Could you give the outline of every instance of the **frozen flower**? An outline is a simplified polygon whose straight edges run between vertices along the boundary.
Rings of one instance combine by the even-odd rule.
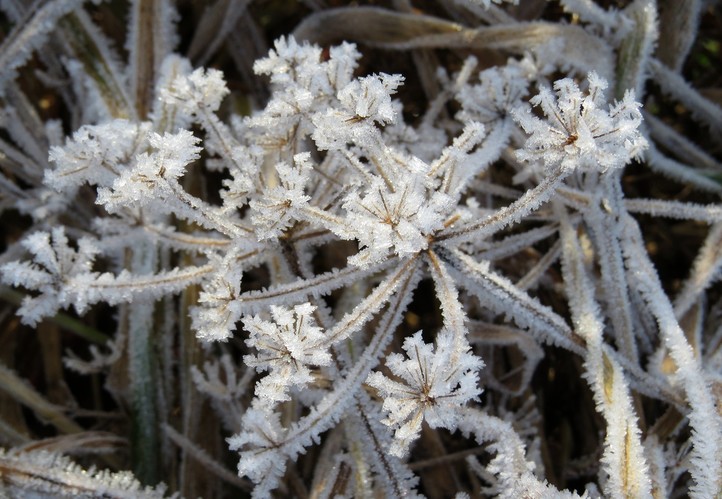
[[[196,115],[202,110],[214,112],[219,108],[222,100],[229,92],[221,71],[213,69],[198,68],[188,75],[182,75],[177,77],[168,88],[161,89],[161,97],[166,103],[174,105],[190,116]]]
[[[383,422],[389,426],[396,428],[395,440],[390,449],[391,454],[401,457],[408,453],[409,444],[419,436],[422,421],[426,420],[430,427],[435,428],[442,427],[452,429],[457,425],[456,409],[471,400],[476,400],[481,391],[478,387],[478,370],[484,365],[480,358],[468,352],[455,352],[453,335],[445,329],[437,337],[435,350],[433,344],[423,343],[421,331],[404,341],[403,348],[406,352],[408,359],[399,354],[393,354],[387,357],[386,365],[394,375],[400,378],[402,382],[392,380],[378,372],[371,373],[366,383],[377,389],[384,400],[382,408],[390,414]]]
[[[523,149],[516,152],[522,161],[542,161],[547,168],[559,166],[565,169],[605,170],[621,168],[648,146],[638,128],[642,120],[639,103],[635,101],[633,92],[627,91],[622,101],[610,106],[608,112],[601,108],[606,103],[604,92],[608,83],[593,72],[588,75],[589,89],[585,94],[574,81],[568,77],[554,83],[555,95],[549,88],[542,88],[539,94],[529,101],[536,106],[540,106],[547,119],[543,120],[532,115],[529,107],[515,109],[513,114],[515,119],[530,136]]]
[[[133,123],[119,119],[110,122],[96,125],[86,125],[77,130],[64,145],[51,147],[48,160],[54,164],[55,168],[46,170],[44,183],[48,186],[62,192],[71,192],[84,183],[109,187],[121,172],[126,164],[147,146],[147,140],[151,124],[147,122]]]
[[[98,190],[98,198],[97,203],[104,205],[109,212],[119,211],[121,207],[128,205],[133,206],[140,206],[159,200],[173,197],[174,193],[168,185],[169,181],[175,184],[178,178],[184,175],[187,165],[198,159],[202,148],[196,145],[201,141],[188,130],[180,130],[175,134],[166,133],[162,135],[155,133],[149,134],[149,143],[156,150],[151,153],[143,153],[138,155],[132,168],[125,169],[121,175],[117,177],[110,188],[104,187]]]
[[[281,307],[271,306],[271,315],[274,321],[265,321],[257,317],[246,318],[243,322],[250,335],[246,343],[250,347],[257,348],[258,354],[244,356],[244,361],[248,366],[256,368],[258,372],[270,370],[270,374],[261,380],[256,387],[256,392],[260,399],[272,402],[288,400],[287,388],[292,385],[305,385],[313,380],[309,365],[328,365],[332,360],[327,348],[323,345],[325,337],[321,328],[315,325],[313,314],[315,307],[307,303],[288,309]]]
[[[39,232],[32,234],[23,241],[23,246],[33,255],[32,262],[27,261],[6,263],[0,267],[2,282],[15,286],[21,286],[39,293],[35,296],[26,296],[18,312],[22,317],[23,323],[34,326],[44,317],[51,316],[60,308],[73,303],[79,312],[84,312],[87,305],[83,286],[75,286],[70,283],[69,277],[90,273],[94,259],[99,251],[94,241],[84,237],[78,241],[77,250],[70,245],[63,227],[53,229],[51,233]]]
[[[250,202],[250,206],[252,211],[251,220],[256,230],[256,234],[259,240],[275,238],[280,236],[284,231],[294,223],[295,208],[307,204],[310,198],[305,192],[305,187],[312,165],[309,153],[302,153],[294,156],[294,167],[283,162],[276,165],[276,171],[278,175],[278,185],[265,189],[260,196]]]
[[[227,439],[230,450],[240,450],[246,448],[251,448],[241,452],[241,458],[238,465],[239,475],[248,477],[256,483],[263,481],[254,491],[255,497],[270,496],[270,490],[276,487],[280,476],[284,474],[286,458],[278,448],[286,435],[286,431],[281,424],[279,413],[257,408],[249,408],[244,414],[242,420],[244,431]]]
[[[380,74],[361,78],[352,81],[337,93],[341,107],[337,109],[330,109],[324,113],[319,113],[314,119],[314,125],[317,127],[312,136],[318,148],[322,150],[344,149],[347,143],[351,142],[366,147],[375,148],[375,141],[379,138],[376,124],[383,125],[395,122],[397,110],[393,104],[391,96],[403,82],[403,77],[399,75]]]
[[[520,65],[511,63],[500,68],[494,67],[481,72],[479,76],[480,83],[476,85],[465,85],[461,88],[456,97],[462,106],[462,110],[458,113],[457,118],[464,123],[472,121],[488,124],[504,118],[514,109],[519,106],[522,98],[527,94],[529,82]]]
[[[218,266],[218,271],[206,282],[202,286],[198,301],[199,306],[195,308],[192,315],[194,328],[196,329],[198,338],[208,341],[225,341],[231,336],[236,327],[236,322],[241,318],[241,304],[238,299],[243,272],[243,268],[234,264],[237,256],[236,252],[232,252],[225,258],[212,257],[212,261]]]
[[[421,180],[411,176],[397,186],[396,191],[391,191],[379,178],[363,197],[354,192],[347,197],[344,206],[348,213],[349,226],[353,228],[353,237],[358,240],[363,249],[348,261],[354,265],[363,266],[375,263],[384,259],[392,252],[400,256],[407,256],[426,249],[428,245],[428,236],[443,225],[444,216],[452,204],[451,198],[439,192],[433,193],[429,199]]]

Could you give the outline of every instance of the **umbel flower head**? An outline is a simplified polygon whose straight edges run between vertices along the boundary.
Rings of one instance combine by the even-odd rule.
[[[540,106],[546,117],[544,121],[532,115],[529,105],[519,108],[513,112],[514,118],[527,133],[531,134],[523,149],[516,152],[520,160],[527,161],[542,161],[548,169],[559,166],[569,170],[576,169],[605,171],[622,167],[638,155],[648,146],[638,128],[642,121],[641,104],[635,101],[633,90],[627,90],[622,101],[609,106],[608,111],[602,108],[606,103],[604,92],[608,83],[592,71],[588,76],[589,87],[586,93],[582,92],[574,80],[566,78],[554,82],[554,94],[548,87],[543,87],[538,94],[529,101],[534,105]]]
[[[344,207],[348,211],[347,219],[355,229],[353,235],[360,243],[362,250],[356,255],[349,259],[349,263],[363,267],[383,260],[392,252],[402,256],[411,255],[427,248],[428,236],[443,226],[444,215],[453,207],[452,198],[440,192],[428,193],[419,176],[411,174],[397,183],[397,190],[393,192],[386,188],[380,179],[376,179],[363,198],[353,191],[345,200]]]
[[[307,302],[290,309],[274,306],[270,306],[273,322],[265,321],[257,317],[246,317],[243,322],[250,335],[245,344],[258,350],[257,355],[244,355],[244,362],[250,367],[255,367],[258,372],[269,370],[270,374],[257,383],[257,393],[262,400],[271,404],[289,399],[288,390],[291,385],[305,385],[313,380],[309,365],[328,365],[331,361],[330,354],[324,344],[325,337],[322,329],[316,325],[313,317],[314,307]]]
[[[391,454],[402,457],[407,453],[410,445],[419,435],[423,419],[433,428],[457,428],[457,409],[470,400],[476,400],[481,392],[478,386],[478,371],[483,365],[482,360],[468,351],[456,352],[453,334],[444,329],[436,338],[436,346],[423,342],[421,330],[405,340],[403,346],[408,359],[397,353],[387,357],[386,365],[394,375],[400,378],[402,382],[395,381],[375,371],[367,378],[367,384],[378,390],[384,399],[383,408],[390,415],[383,421],[386,425],[396,428],[395,439],[390,449]]]

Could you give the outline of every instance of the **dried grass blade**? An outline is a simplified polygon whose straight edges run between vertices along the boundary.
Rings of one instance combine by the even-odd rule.
[[[570,64],[583,72],[595,70],[603,77],[609,80],[613,78],[614,56],[612,49],[605,41],[590,34],[580,27],[541,22],[508,24],[474,29],[430,16],[399,13],[375,7],[353,7],[332,9],[311,14],[293,31],[296,38],[322,44],[345,39],[396,49],[429,48],[458,48],[503,50],[521,54],[556,39],[563,40],[564,48],[559,50],[566,64]],[[590,65],[588,56],[591,52],[595,54],[594,65]]]
[[[468,29],[461,25],[431,16],[401,13],[375,7],[343,7],[317,12],[306,17],[296,28],[292,34],[299,40],[305,40],[322,45],[344,39],[363,41],[367,43],[402,43],[416,38],[434,34],[455,33],[461,33]]]
[[[642,236],[636,221],[627,216],[624,221],[623,246],[627,267],[637,269],[633,274],[634,284],[640,291],[649,309],[659,324],[660,335],[669,349],[672,358],[677,367],[676,375],[684,388],[688,404],[691,410],[688,416],[692,430],[690,440],[693,446],[692,450],[690,472],[695,483],[691,488],[692,497],[713,497],[722,487],[722,461],[720,457],[722,446],[722,420],[715,407],[715,400],[698,359],[680,327],[675,315],[673,307],[664,291],[656,271],[645,249]]]
[[[619,225],[617,221],[624,210],[618,175],[610,174],[600,181],[599,192],[593,199],[584,215],[584,219],[593,239],[601,268],[601,276],[602,288],[608,308],[607,316],[610,318],[618,347],[631,363],[637,362],[638,354],[628,288],[621,246]]]
[[[17,76],[17,70],[25,64],[33,54],[45,41],[47,36],[55,27],[59,19],[83,5],[84,0],[56,0],[50,1],[36,0],[25,12],[23,16],[4,39],[0,49],[0,90]]]
[[[0,389],[7,393],[15,400],[31,409],[37,416],[41,420],[53,425],[59,430],[64,433],[77,433],[85,430],[65,415],[63,409],[51,403],[24,380],[2,363],[0,363]]]
[[[704,2],[700,0],[677,0],[665,2],[661,15],[660,24],[661,36],[657,52],[662,63],[676,72],[680,72],[688,54],[696,38],[702,10]]]
[[[135,105],[136,111],[139,117],[145,118],[152,107],[152,102],[154,87],[158,70],[162,61],[172,50],[174,43],[172,29],[174,22],[175,12],[167,0],[133,0],[131,10],[126,47],[129,53],[129,93]]]
[[[536,286],[549,268],[558,260],[561,254],[561,246],[558,240],[556,241],[531,269],[520,279],[516,282],[516,286],[520,289],[526,291]]]
[[[155,337],[153,325],[154,302],[147,300],[137,300],[133,304],[121,307],[120,313],[127,316],[128,330],[128,368],[130,396],[132,406],[131,421],[131,456],[134,474],[145,485],[159,483],[159,456],[158,451],[160,442],[158,425],[159,419],[157,400],[158,391],[162,389],[159,383],[159,374],[156,369],[157,361],[154,349]],[[132,253],[130,265],[132,270],[144,274],[156,271],[156,248],[147,243],[136,248]]]
[[[563,209],[559,208],[562,220],[561,233],[562,239],[564,280],[576,330],[586,341],[585,369],[597,404],[597,409],[604,417],[607,423],[604,451],[602,461],[609,476],[605,492],[613,497],[651,497],[651,487],[632,398],[621,366],[608,353],[608,349],[603,340],[604,325],[601,319],[599,307],[593,295],[594,286],[588,276],[581,247],[575,231],[569,223]]]
[[[5,90],[8,102],[12,102],[12,106],[3,102],[4,126],[12,139],[24,152],[32,157],[35,164],[27,166],[37,166],[36,174],[42,175],[47,164],[49,144],[47,134],[46,124],[39,116],[34,106],[30,101],[23,90],[19,88],[15,81],[8,84]]]
[[[701,170],[708,170],[722,175],[722,164],[716,159],[679,132],[651,113],[643,111],[644,121],[649,130],[650,135],[658,144],[663,144],[667,150],[681,161],[685,161],[696,166]]]
[[[711,229],[695,261],[690,275],[685,282],[682,289],[677,296],[674,302],[674,310],[677,318],[681,319],[685,314],[697,301],[703,293],[715,280],[719,279],[722,266],[722,223],[717,223]]]
[[[211,6],[206,8],[196,28],[187,56],[200,66],[206,65],[218,49],[235,28],[242,16],[246,14],[246,10],[251,0],[218,0]]]
[[[646,162],[651,169],[665,176],[679,181],[686,184],[691,184],[695,187],[702,190],[717,193],[722,192],[722,183],[702,173],[698,170],[686,164],[681,163],[670,158],[661,153],[651,142],[649,148],[645,153]],[[720,117],[722,121],[722,113]]]
[[[659,84],[663,92],[679,102],[689,110],[692,117],[708,127],[713,135],[719,135],[722,131],[722,108],[714,102],[706,98],[690,85],[683,77],[655,59],[651,59],[649,64],[650,76],[655,82]]]
[[[627,90],[634,90],[637,101],[642,101],[645,80],[647,76],[647,66],[659,35],[657,23],[656,0],[643,0],[635,2],[625,10],[625,14],[634,20],[635,26],[623,40],[619,48],[619,54],[616,69],[616,84],[615,95],[618,100],[622,99]]]
[[[624,200],[626,210],[631,213],[647,214],[657,217],[665,217],[673,219],[686,220],[693,220],[713,224],[722,222],[722,208],[718,205],[704,205],[693,203],[652,199],[633,198]]]
[[[110,43],[90,19],[84,11],[78,10],[60,20],[61,35],[73,57],[81,63],[83,70],[97,90],[110,115],[115,118],[136,118],[136,112],[126,91],[125,71],[117,55],[112,48]]]

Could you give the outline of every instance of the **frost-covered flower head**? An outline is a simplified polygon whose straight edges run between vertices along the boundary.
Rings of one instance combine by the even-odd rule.
[[[282,88],[293,86],[309,87],[312,81],[317,81],[312,77],[317,74],[321,51],[320,47],[305,43],[299,44],[294,37],[281,37],[274,42],[274,49],[270,50],[268,57],[260,59],[253,64],[254,73],[269,75],[273,84]]]
[[[256,230],[256,234],[260,240],[279,237],[293,222],[294,208],[304,205],[309,201],[310,197],[304,191],[312,168],[309,153],[301,153],[294,156],[294,166],[282,162],[276,165],[276,172],[278,176],[278,185],[264,189],[261,195],[249,203],[252,211],[251,220]]]
[[[39,294],[33,297],[26,296],[19,311],[23,318],[23,323],[34,326],[44,317],[53,315],[60,308],[73,303],[79,312],[84,312],[87,306],[85,292],[81,287],[63,286],[68,277],[88,273],[92,266],[94,258],[99,251],[95,243],[89,237],[78,240],[78,250],[71,247],[63,227],[56,227],[51,233],[37,232],[32,234],[23,241],[23,245],[33,256],[32,262],[11,262],[0,266],[0,274],[5,282],[14,286],[22,286]]]
[[[393,354],[387,357],[386,365],[392,373],[400,378],[402,382],[394,381],[376,371],[367,378],[367,383],[378,390],[384,399],[383,409],[389,413],[384,423],[396,428],[395,439],[390,450],[391,454],[401,457],[407,453],[410,444],[419,436],[422,421],[426,420],[430,427],[435,428],[442,427],[452,429],[456,428],[457,420],[455,410],[470,400],[476,400],[480,392],[478,385],[478,370],[484,365],[480,358],[467,351],[455,354],[454,335],[446,329],[437,335],[436,346],[424,343],[421,331],[408,338],[402,344],[408,358],[398,354]]]
[[[121,172],[120,169],[148,146],[147,138],[150,132],[150,122],[133,123],[120,119],[97,125],[86,125],[73,133],[72,139],[67,140],[63,146],[53,146],[49,152],[49,160],[56,167],[46,170],[44,182],[47,186],[59,192],[75,192],[83,182],[103,187],[109,187]]]
[[[197,333],[198,338],[207,341],[224,341],[228,339],[236,328],[235,324],[241,318],[241,308],[238,300],[243,272],[243,268],[234,264],[239,254],[238,250],[228,252],[223,258],[212,254],[208,256],[218,270],[202,285],[198,301],[198,306],[194,308],[192,313],[193,325]]]
[[[273,402],[289,400],[287,392],[289,385],[305,385],[313,380],[309,365],[328,365],[331,361],[330,354],[324,344],[325,336],[322,329],[316,325],[313,316],[315,307],[307,302],[290,309],[271,305],[271,314],[273,321],[266,321],[258,317],[246,317],[243,322],[250,335],[245,344],[258,350],[258,354],[244,356],[244,363],[260,372],[270,370],[270,374],[258,382],[256,391],[263,400]]]
[[[533,105],[541,107],[547,120],[539,119],[531,114],[531,109],[527,106],[516,109],[513,114],[515,119],[524,130],[531,135],[523,148],[516,153],[522,161],[541,161],[549,169],[559,166],[564,169],[576,169],[605,171],[622,167],[638,155],[648,146],[638,128],[642,120],[639,103],[635,101],[633,92],[628,90],[622,101],[609,106],[608,111],[602,108],[606,103],[604,92],[608,83],[593,72],[588,75],[589,88],[587,92],[582,92],[574,80],[567,78],[555,81],[553,94],[549,88],[543,87],[538,95],[529,100]]]
[[[354,143],[358,145],[372,148],[376,146],[375,142],[379,140],[377,125],[383,125],[393,123],[396,118],[397,110],[393,104],[392,96],[403,81],[403,77],[399,75],[382,74],[372,75],[354,80],[339,90],[337,96],[339,103],[338,107],[330,109],[323,114],[319,113],[314,119],[314,123],[317,127],[313,134],[313,138],[318,148],[322,150],[344,149],[347,143]]]
[[[363,197],[354,192],[347,197],[344,207],[348,212],[347,219],[353,227],[359,228],[353,235],[364,249],[348,260],[354,265],[363,266],[383,260],[393,252],[400,256],[408,256],[428,248],[428,236],[443,225],[445,213],[451,208],[453,199],[440,192],[435,192],[427,199],[428,194],[420,179],[411,176],[402,183],[398,184],[396,191],[390,191],[379,178]]]
[[[169,88],[161,90],[161,97],[167,104],[174,104],[185,113],[191,116],[198,114],[202,110],[213,112],[219,108],[222,100],[229,92],[224,80],[222,71],[214,69],[208,69],[198,68],[188,75],[180,75],[174,80]]]
[[[462,104],[462,109],[456,117],[463,122],[475,121],[486,124],[505,118],[513,109],[519,106],[523,97],[527,94],[529,81],[521,65],[512,61],[504,67],[495,67],[482,71],[479,75],[480,84],[474,85],[463,85],[455,98]]]

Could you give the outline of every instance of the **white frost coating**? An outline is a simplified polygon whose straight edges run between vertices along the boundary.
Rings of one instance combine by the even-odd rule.
[[[649,73],[697,119],[715,129],[717,111],[678,75],[663,71],[652,56],[657,2],[636,1],[624,11],[604,10],[594,0],[561,0],[576,22],[565,27],[554,20],[520,21],[529,7],[489,0],[466,0],[443,6],[456,21],[374,8],[355,11],[380,21],[363,34],[399,48],[444,45],[443,55],[421,51],[412,54],[417,74],[371,73],[386,69],[348,43],[324,48],[284,37],[254,66],[268,95],[236,94],[238,82],[171,53],[173,16],[167,0],[137,0],[132,8],[126,40],[127,66],[85,10],[75,10],[68,22],[81,24],[77,40],[61,28],[57,34],[70,57],[61,67],[50,45],[22,75],[25,83],[41,68],[40,86],[6,81],[45,36],[48,26],[38,24],[82,2],[36,2],[27,11],[15,0],[0,3],[17,27],[4,43],[7,111],[0,114],[0,209],[32,214],[34,227],[24,236],[9,233],[0,268],[3,281],[27,296],[18,312],[32,326],[70,306],[82,313],[95,303],[123,304],[119,322],[137,334],[119,334],[88,362],[70,358],[68,364],[85,371],[130,365],[143,404],[179,428],[167,432],[183,451],[223,477],[223,467],[200,450],[190,429],[199,397],[187,395],[192,383],[208,401],[240,459],[238,484],[258,497],[296,493],[288,477],[316,477],[307,492],[414,498],[426,472],[413,445],[423,425],[463,433],[452,437],[459,450],[477,442],[492,456],[468,459],[484,495],[506,497],[572,497],[545,483],[534,410],[532,372],[539,359],[580,358],[606,430],[593,454],[600,457],[596,480],[585,487],[592,496],[713,495],[720,490],[722,433],[717,411],[720,355],[718,323],[719,227],[714,226],[674,304],[662,286],[628,212],[720,223],[720,206],[659,199],[622,199],[622,183],[633,178],[622,169],[643,151],[655,170],[697,188],[719,192],[718,167],[709,152],[657,124],[643,137],[641,109]],[[642,447],[639,429],[672,407],[688,418],[672,436],[650,434]],[[60,122],[42,123],[47,110],[32,99],[34,88],[42,88],[75,132],[65,140]],[[196,369],[176,357],[187,350],[187,319],[176,311],[191,311],[191,329],[204,345]],[[484,45],[523,54],[504,61],[474,50],[480,61],[457,49]],[[145,363],[150,330],[161,350],[158,381]],[[620,98],[625,85],[636,88],[611,106],[603,95],[608,84],[589,69],[605,75]],[[314,471],[291,463],[313,446]],[[242,58],[256,48],[246,47],[234,59],[243,78],[250,77]],[[645,414],[636,415],[632,389],[645,396]],[[487,380],[485,408],[479,405],[479,378]],[[481,378],[481,352],[490,364],[488,377]],[[224,13],[233,2],[221,0],[211,10]],[[417,305],[430,303],[417,326]],[[657,368],[664,355],[671,378]],[[52,470],[31,470],[56,481]],[[248,101],[248,115],[233,114]]]
[[[519,159],[526,161],[542,161],[547,168],[558,166],[571,170],[575,169],[604,171],[622,167],[641,154],[648,144],[638,129],[642,119],[639,103],[635,101],[633,93],[628,91],[622,101],[610,106],[607,112],[602,107],[607,103],[603,95],[608,83],[593,72],[588,75],[589,89],[584,93],[572,79],[566,78],[554,83],[555,94],[549,88],[542,88],[539,94],[531,99],[532,104],[541,108],[547,119],[543,120],[533,116],[529,107],[517,109],[514,113],[515,118],[524,131],[531,135],[523,148],[517,152]]]
[[[273,322],[265,321],[257,317],[246,317],[243,323],[250,335],[245,344],[257,350],[257,354],[244,356],[244,363],[250,367],[254,367],[258,372],[269,371],[269,374],[261,379],[255,388],[261,404],[273,404],[290,399],[288,389],[292,386],[303,386],[313,381],[309,365],[322,366],[331,363],[331,356],[327,349],[323,347],[325,336],[321,328],[316,326],[312,313],[316,308],[307,303],[295,307],[291,310],[271,305],[271,314]]]
[[[371,373],[366,383],[378,390],[384,398],[383,408],[389,415],[383,422],[396,429],[394,442],[388,452],[401,458],[406,455],[412,442],[420,435],[422,421],[426,421],[430,427],[455,429],[458,421],[457,409],[470,401],[477,400],[481,391],[478,385],[478,371],[483,364],[480,358],[468,352],[457,355],[452,332],[443,331],[437,335],[436,345],[424,343],[421,332],[405,339],[403,347],[407,358],[399,354],[393,354],[387,357],[386,364],[392,373],[400,378],[401,382],[395,381],[378,372]],[[456,363],[450,364],[452,357],[456,359]]]

